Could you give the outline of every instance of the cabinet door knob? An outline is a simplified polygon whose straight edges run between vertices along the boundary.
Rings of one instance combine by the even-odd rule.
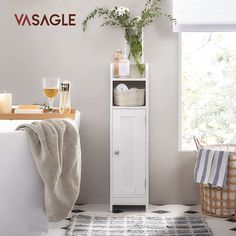
[[[119,155],[120,151],[119,153],[119,150],[115,150],[114,153],[115,155]]]

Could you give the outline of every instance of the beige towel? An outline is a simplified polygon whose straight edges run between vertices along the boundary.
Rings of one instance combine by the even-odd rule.
[[[31,124],[24,124],[17,127],[17,130],[25,130],[28,138],[32,154],[39,172],[44,184],[45,208],[49,221],[58,221],[63,219],[68,216],[73,207],[74,204],[78,197],[80,185],[81,165],[81,160],[80,141],[78,132],[72,124],[64,120],[46,120],[39,122],[34,122]]]

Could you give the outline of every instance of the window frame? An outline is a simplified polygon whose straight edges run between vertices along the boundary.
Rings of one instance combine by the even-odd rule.
[[[178,151],[181,152],[191,152],[195,150],[184,150],[182,147],[182,110],[182,32],[179,32],[178,35],[178,41],[179,39],[178,46],[178,61],[177,65],[178,69],[177,73],[178,81]]]

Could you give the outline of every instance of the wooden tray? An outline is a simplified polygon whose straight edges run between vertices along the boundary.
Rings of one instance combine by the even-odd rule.
[[[64,118],[69,118],[74,120],[75,118],[75,109],[71,109],[71,113],[69,114],[60,114],[58,109],[55,109],[55,111],[51,113],[46,110],[45,110],[43,114],[15,114],[13,108],[12,113],[4,114],[0,114],[0,120],[41,120],[59,118],[63,119]]]

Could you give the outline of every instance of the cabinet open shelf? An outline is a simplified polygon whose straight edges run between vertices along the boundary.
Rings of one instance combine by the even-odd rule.
[[[144,104],[143,106],[147,105],[146,104],[146,83],[147,85],[146,81],[128,80],[121,81],[113,80],[112,85],[113,91],[114,91],[116,87],[120,84],[125,84],[129,89],[134,88],[140,89],[144,89]],[[117,106],[115,102],[114,92],[113,94],[112,105],[115,106]],[[141,107],[139,106],[133,106],[136,107]],[[121,105],[123,104],[119,104],[117,105]],[[130,106],[126,106],[124,107],[128,107]],[[130,105],[132,105],[131,103]],[[139,105],[141,105],[140,103]]]
[[[130,76],[126,78],[125,77],[115,78],[114,75],[114,62],[110,64],[110,78],[112,78],[114,80],[118,79],[119,80],[127,79],[130,80],[146,80],[144,79],[148,78],[149,67],[148,63],[143,64],[145,65],[145,71],[143,76],[141,76],[137,68],[137,65],[135,64],[130,64]]]

